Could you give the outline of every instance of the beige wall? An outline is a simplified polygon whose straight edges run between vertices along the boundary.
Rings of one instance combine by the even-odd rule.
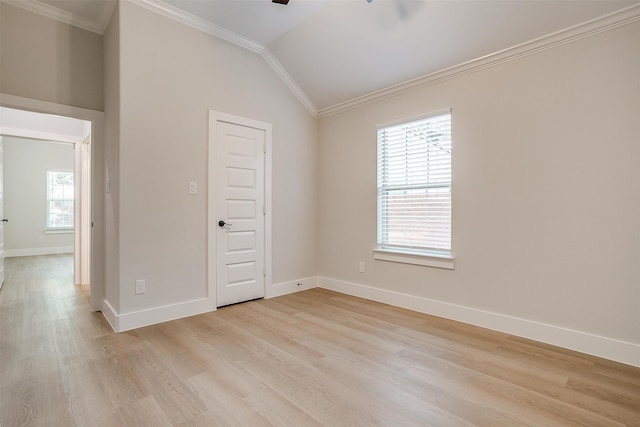
[[[120,51],[119,216],[119,310],[121,314],[194,300],[206,297],[207,226],[206,192],[207,172],[208,110],[212,109],[273,124],[273,219],[273,282],[277,283],[315,275],[316,147],[317,124],[260,56],[127,2],[121,2],[119,11]],[[135,279],[147,279],[147,292],[143,295],[134,295]],[[199,194],[188,196],[188,181],[198,181]]]
[[[105,209],[104,213],[105,223],[104,247],[105,251],[105,275],[104,279],[105,283],[104,295],[106,300],[110,302],[114,310],[119,311],[119,256],[118,252],[119,238],[119,154],[120,132],[120,67],[119,2],[116,4],[109,23],[103,35],[104,93],[105,130],[104,159],[104,165],[99,165],[104,171],[104,182],[100,183],[105,195]],[[107,184],[110,189],[107,193]]]
[[[35,14],[0,1],[0,92],[23,97],[101,111],[103,107],[102,78],[102,36]]]
[[[47,253],[62,253],[74,248],[74,234],[45,234],[47,215],[47,170],[56,170],[73,172],[75,161],[73,144],[65,144],[10,137],[4,136],[4,217],[10,220],[4,227],[5,249],[8,255],[37,255]]]
[[[318,273],[323,277],[490,312],[620,340],[640,344],[640,160],[640,22],[604,33],[320,120],[319,154]],[[376,243],[376,125],[448,108],[453,108],[453,249],[456,265],[453,271],[372,260],[372,250]],[[358,273],[359,261],[366,261],[366,273]]]

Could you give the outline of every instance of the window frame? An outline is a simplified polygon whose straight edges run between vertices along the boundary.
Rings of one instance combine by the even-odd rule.
[[[405,185],[406,189],[417,188],[428,190],[430,188],[448,188],[450,193],[449,218],[449,250],[433,248],[398,245],[381,242],[383,222],[381,218],[381,212],[383,208],[381,200],[381,189],[380,178],[381,168],[379,152],[381,148],[381,142],[379,138],[379,131],[385,129],[431,118],[443,115],[449,115],[450,125],[449,131],[453,134],[452,115],[452,108],[435,111],[430,113],[378,125],[376,129],[376,148],[377,152],[376,159],[377,170],[376,185],[376,246],[373,250],[373,259],[393,262],[449,269],[454,269],[453,243],[452,239],[453,219],[453,185],[452,169],[453,157],[449,159],[449,168],[450,178],[448,183],[425,183],[419,186]]]
[[[46,215],[45,234],[55,234],[73,232],[75,225],[75,193],[76,179],[74,171],[59,169],[48,169],[46,176]],[[73,190],[71,193],[71,198],[66,197],[60,198],[56,198],[52,197],[51,187],[52,175],[57,173],[62,174],[70,174],[73,181]],[[51,217],[53,213],[51,211],[51,201],[68,202],[72,202],[71,217],[71,225],[66,224],[59,226],[51,223]]]

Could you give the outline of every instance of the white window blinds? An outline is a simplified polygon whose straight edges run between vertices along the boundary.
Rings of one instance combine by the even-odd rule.
[[[451,113],[446,113],[410,122],[378,129],[378,246],[382,248],[451,253]]]
[[[47,171],[47,228],[52,229],[74,228],[74,172],[52,171]]]

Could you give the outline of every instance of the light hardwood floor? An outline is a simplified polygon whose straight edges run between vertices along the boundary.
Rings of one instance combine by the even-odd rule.
[[[113,333],[100,313],[89,313],[87,288],[72,285],[72,258],[66,255],[6,259],[7,277],[0,295],[0,426],[46,425],[57,426],[378,426],[506,426],[535,425],[640,426],[640,369],[503,334],[319,289],[227,307],[211,313],[118,334]]]

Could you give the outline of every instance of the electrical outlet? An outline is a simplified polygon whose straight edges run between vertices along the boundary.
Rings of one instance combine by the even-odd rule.
[[[197,189],[197,182],[192,181],[190,182],[189,183],[189,195],[196,195],[198,190]]]
[[[146,280],[142,279],[140,280],[136,280],[135,283],[135,293],[138,294],[144,294],[146,291]]]
[[[364,273],[365,271],[365,262],[360,262],[359,265],[359,271],[360,273]]]
[[[44,237],[42,236],[38,236],[38,242],[41,243],[44,241]]]

